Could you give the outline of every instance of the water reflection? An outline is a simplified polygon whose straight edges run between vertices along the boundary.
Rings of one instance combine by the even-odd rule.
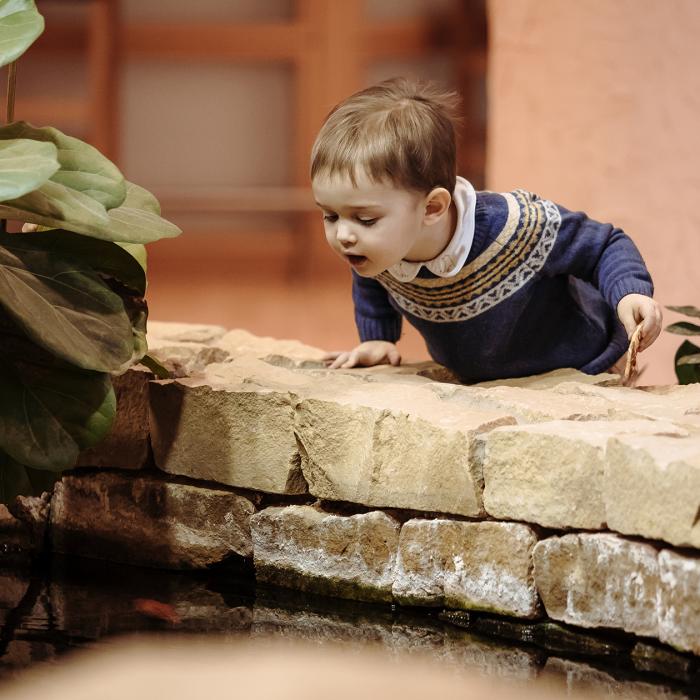
[[[0,680],[5,681],[19,674],[22,668],[57,659],[69,649],[93,646],[114,635],[155,632],[301,641],[317,645],[377,646],[397,658],[410,654],[426,654],[451,669],[511,680],[534,681],[543,678],[557,678],[565,691],[584,689],[607,697],[695,697],[700,685],[697,660],[654,644],[642,644],[628,635],[585,634],[560,625],[516,623],[485,615],[453,614],[440,617],[426,610],[402,609],[326,599],[267,587],[254,588],[251,572],[179,573],[145,569],[72,558],[55,557],[40,564],[16,563],[0,568]]]

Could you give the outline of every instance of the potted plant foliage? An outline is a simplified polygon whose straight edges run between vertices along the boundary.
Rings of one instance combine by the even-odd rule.
[[[118,168],[95,148],[52,127],[36,127],[13,119],[16,61],[43,31],[44,21],[32,0],[0,0],[0,66],[8,66],[8,123],[0,128],[0,379],[0,502],[7,502],[16,495],[40,492],[54,481],[61,471],[73,467],[81,450],[96,444],[109,432],[117,410],[111,378],[142,358],[146,351],[145,244],[161,238],[179,235],[179,229],[159,216],[159,203],[149,192],[125,180]],[[7,233],[6,219],[37,224],[38,230],[26,233]]]
[[[700,382],[700,347],[687,340],[679,346],[674,359],[676,375],[680,384],[686,384]],[[665,329],[669,332],[687,336],[700,336],[700,325],[691,322],[681,321],[670,325]],[[700,309],[693,306],[667,306],[668,309],[693,318],[700,318]]]

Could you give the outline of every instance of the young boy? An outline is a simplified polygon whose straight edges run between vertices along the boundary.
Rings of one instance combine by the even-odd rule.
[[[650,346],[661,330],[661,310],[652,297],[652,280],[635,245],[620,229],[594,221],[521,189],[502,194],[475,191],[469,182],[456,175],[455,133],[453,123],[454,95],[398,77],[356,93],[334,108],[321,129],[312,150],[311,171],[313,194],[322,213],[328,245],[351,266],[356,323],[361,343],[351,351],[331,354],[329,367],[342,368],[401,362],[397,346],[403,317],[420,331],[434,360],[455,372],[465,382],[530,375],[572,366],[590,374],[608,371],[625,353],[630,335],[643,322],[640,350]]]

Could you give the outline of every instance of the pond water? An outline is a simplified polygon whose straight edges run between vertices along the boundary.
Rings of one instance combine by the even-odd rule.
[[[65,653],[77,648],[94,647],[118,635],[147,633],[229,636],[244,638],[281,638],[321,644],[374,644],[395,655],[423,652],[449,666],[472,669],[479,674],[535,683],[544,678],[562,683],[562,690],[585,689],[607,697],[700,697],[700,666],[696,658],[674,652],[660,644],[642,643],[626,634],[590,634],[562,625],[517,623],[486,614],[454,614],[335,600],[255,585],[251,571],[216,570],[203,573],[166,572],[75,558],[54,557],[33,562],[6,555],[0,559],[0,690],[27,667],[57,663]]]

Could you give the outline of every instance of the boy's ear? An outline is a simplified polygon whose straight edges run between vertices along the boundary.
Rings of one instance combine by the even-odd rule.
[[[436,187],[427,196],[425,202],[424,222],[429,225],[439,220],[449,209],[452,199],[448,190],[442,187]]]

